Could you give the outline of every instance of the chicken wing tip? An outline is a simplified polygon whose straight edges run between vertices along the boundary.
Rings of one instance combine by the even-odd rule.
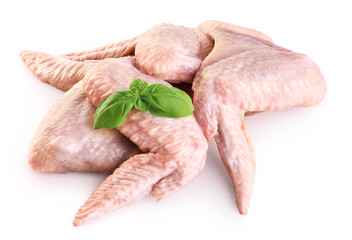
[[[242,200],[242,202],[240,198],[239,202],[237,199],[237,206],[238,210],[241,215],[247,215],[248,213],[249,206],[249,202],[246,200]]]

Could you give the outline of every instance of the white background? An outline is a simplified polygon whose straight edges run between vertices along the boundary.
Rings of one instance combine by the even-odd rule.
[[[351,35],[352,27],[351,8],[346,4],[350,1],[230,1],[182,1],[84,1],[0,1],[0,30],[1,132],[0,239],[124,239],[352,239],[352,163],[351,144],[352,66]],[[315,107],[286,109],[281,111],[264,113],[246,118],[250,136],[256,151],[257,167],[257,177],[249,215],[241,216],[237,211],[231,183],[213,142],[208,153],[208,159],[205,167],[198,177],[178,193],[158,203],[150,195],[136,204],[116,211],[97,220],[76,228],[71,225],[75,213],[107,174],[77,173],[54,174],[34,172],[27,163],[28,147],[39,123],[49,108],[63,93],[46,84],[41,83],[29,70],[18,55],[22,49],[42,51],[53,55],[94,48],[143,33],[154,25],[164,22],[194,27],[206,19],[216,19],[260,30],[273,38],[277,44],[308,55],[320,66],[328,85],[328,92],[323,102]]]

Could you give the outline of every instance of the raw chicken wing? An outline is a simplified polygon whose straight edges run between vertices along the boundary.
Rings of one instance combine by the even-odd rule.
[[[118,129],[141,149],[145,153],[137,155],[127,160],[104,181],[79,210],[75,217],[73,224],[77,226],[89,221],[120,207],[129,205],[139,200],[149,193],[158,199],[162,199],[181,189],[201,171],[205,163],[208,144],[194,116],[179,118],[171,118],[159,117],[150,113],[137,110],[133,108],[126,118],[125,122]],[[96,106],[104,99],[116,91],[129,89],[130,83],[139,77],[151,84],[157,83],[172,86],[163,80],[143,74],[135,68],[135,62],[133,58],[119,58],[117,59],[107,59],[97,64],[95,68],[89,71],[83,80],[85,92],[92,103]]]
[[[115,58],[135,54],[136,64],[140,71],[146,74],[158,77],[171,83],[188,82],[192,82],[194,75],[198,69],[203,59],[206,57],[213,47],[213,43],[199,29],[186,27],[163,23],[155,26],[140,36],[125,41],[119,42],[95,49],[81,52],[65,54],[61,56],[68,59],[77,61],[98,60],[108,58]]]
[[[23,50],[20,55],[22,59],[27,65],[34,74],[43,82],[48,83],[56,88],[64,91],[68,90],[72,87],[83,78],[85,74],[95,63],[94,61],[80,62],[74,61],[61,57],[55,57],[45,53],[39,52]]]
[[[235,191],[238,209],[241,214],[247,214],[255,178],[255,162],[254,151],[248,136],[244,116],[245,112],[270,111],[296,106],[311,106],[320,102],[324,97],[326,90],[326,83],[317,65],[306,55],[300,54],[275,45],[269,37],[257,31],[217,21],[205,21],[198,28],[214,41],[214,48],[205,60],[196,75],[193,84],[194,95],[195,115],[204,132],[205,136],[209,139],[214,136],[223,162],[231,177]]]
[[[51,108],[45,116],[38,128],[30,147],[29,156],[29,163],[34,170],[48,172],[84,171],[85,172],[112,172],[124,161],[136,154],[140,153],[140,150],[130,141],[118,131],[114,129],[105,129],[93,130],[93,119],[96,109],[94,105],[90,103],[83,91],[82,82],[79,82],[61,97]]]

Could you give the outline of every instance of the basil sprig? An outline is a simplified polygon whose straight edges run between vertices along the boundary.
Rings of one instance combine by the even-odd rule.
[[[193,114],[194,107],[193,106],[192,101],[188,94],[178,88],[170,87],[160,84],[153,84],[149,86],[147,82],[140,79],[135,79],[130,85],[128,90],[117,91],[102,101],[96,110],[94,118],[94,129],[109,128],[114,128],[122,125],[126,119],[127,115],[133,107],[142,111],[148,111],[153,114],[162,117],[177,118],[189,116]]]

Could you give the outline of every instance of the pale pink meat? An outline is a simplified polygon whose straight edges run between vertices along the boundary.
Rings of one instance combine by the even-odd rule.
[[[139,35],[130,39],[124,40],[114,43],[105,46],[90,50],[78,52],[73,52],[61,55],[61,57],[76,61],[97,60],[101,60],[107,58],[115,58],[127,56],[133,54],[135,49],[135,46],[139,39]]]
[[[140,36],[127,40],[115,43],[95,49],[81,52],[66,54],[61,56],[76,61],[95,60],[99,60],[107,58],[116,58],[133,54],[135,55],[137,67],[144,73],[150,75],[155,76],[172,83],[187,82],[192,82],[194,75],[198,69],[203,59],[206,57],[213,47],[213,43],[198,29],[163,23],[155,26]]]
[[[177,26],[169,24],[161,24],[155,26],[144,34],[141,37],[136,45],[135,54],[137,67],[143,72],[149,75],[155,76],[172,83],[187,82],[192,82],[195,74],[203,60],[211,50],[213,46],[212,42],[198,29],[187,28],[182,26]]]
[[[172,83],[191,82],[203,59],[206,57],[213,47],[213,42],[208,39],[205,34],[198,29],[163,23],[155,26],[151,29],[141,35],[127,40],[121,41],[91,50],[80,52],[74,52],[55,57],[44,53],[31,51],[22,51],[20,56],[32,71],[40,80],[64,91],[68,90],[76,83],[81,80],[85,73],[96,63],[105,58],[117,58],[130,55],[135,55],[137,66],[143,73],[161,78]]]
[[[204,61],[196,75],[193,84],[194,95],[195,115],[205,135],[209,139],[214,136],[223,162],[231,177],[235,191],[238,209],[241,214],[247,214],[253,189],[253,185],[255,178],[255,162],[254,151],[248,137],[244,117],[245,112],[271,111],[294,106],[311,106],[320,102],[324,97],[326,90],[326,83],[317,65],[306,55],[300,54],[275,45],[269,37],[257,31],[217,21],[205,21],[198,28],[214,41],[214,49]]]
[[[92,169],[112,169],[119,164],[113,166],[113,162],[102,158],[93,164],[99,156],[114,156],[94,130],[84,128],[93,123],[87,117],[95,112],[81,89],[82,85],[91,103],[97,106],[101,100],[118,90],[128,89],[129,83],[139,77],[151,83],[159,83],[171,86],[163,80],[173,83],[193,82],[195,113],[198,124],[193,117],[177,119],[163,118],[133,109],[122,126],[117,128],[145,153],[131,157],[118,168],[98,188],[76,214],[74,225],[79,225],[102,215],[114,209],[131,204],[150,193],[159,200],[180,189],[198,174],[203,167],[206,156],[207,144],[204,135],[208,139],[214,136],[223,162],[231,177],[235,191],[238,209],[241,214],[247,214],[255,180],[255,162],[254,151],[247,133],[244,116],[268,110],[276,110],[293,106],[310,106],[319,103],[325,96],[326,84],[318,67],[309,57],[275,45],[270,37],[258,31],[217,21],[206,21],[196,29],[168,24],[157,25],[142,35],[92,50],[54,57],[40,52],[22,51],[21,56],[23,60],[40,80],[65,91],[78,83],[48,114],[39,128],[31,147],[30,161],[33,168],[42,171],[93,171]],[[120,151],[126,144],[136,150],[137,148],[126,139],[118,135],[116,154],[125,151]],[[84,127],[77,131],[64,131],[75,124],[75,120],[82,123]],[[93,144],[97,153],[90,158],[84,154]],[[68,116],[71,112],[79,112],[74,105],[76,101],[82,112],[72,119]],[[74,162],[75,149],[82,149],[82,158]],[[112,130],[107,133],[111,137],[118,132]],[[84,136],[91,135],[93,139],[85,140]],[[65,137],[61,148],[60,135]],[[60,123],[60,118],[66,119]],[[123,57],[130,55],[135,57]],[[125,155],[121,159],[129,157]]]
[[[124,124],[117,128],[141,149],[146,154],[139,154],[126,161],[105,180],[78,211],[73,222],[75,227],[120,207],[129,205],[139,200],[149,193],[159,200],[172,194],[182,188],[200,172],[205,163],[208,144],[194,116],[179,118],[171,118],[159,117],[150,113],[134,109],[128,114]],[[85,92],[92,103],[96,106],[106,97],[119,90],[128,90],[130,83],[139,77],[151,84],[157,83],[172,86],[165,81],[144,74],[135,68],[135,60],[131,58],[119,58],[117,59],[107,59],[97,64],[94,69],[89,71],[83,80]]]
[[[124,161],[136,154],[141,152],[136,146],[118,131],[114,129],[107,129],[93,130],[93,120],[95,112],[95,106],[89,102],[83,90],[82,82],[79,82],[61,97],[50,109],[40,124],[30,146],[29,155],[29,163],[34,170],[46,172],[60,172],[73,171],[96,172],[112,172]]]
[[[69,89],[83,78],[85,74],[95,63],[90,61],[84,62],[80,62],[74,61],[61,57],[55,57],[45,53],[25,50],[20,53],[22,59],[27,65],[34,74],[43,82],[48,83],[58,89],[65,91]]]

